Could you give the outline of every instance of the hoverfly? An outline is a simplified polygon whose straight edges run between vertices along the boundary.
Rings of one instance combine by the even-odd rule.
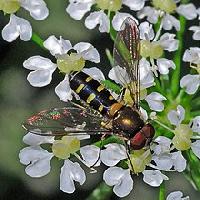
[[[121,95],[121,100],[115,100],[109,91],[99,82],[82,71],[75,71],[69,74],[69,80],[71,89],[79,96],[81,100],[85,102],[92,109],[88,109],[83,107],[77,107],[55,108],[38,113],[27,120],[22,126],[27,130],[35,134],[56,136],[73,135],[84,133],[91,134],[106,134],[111,135],[113,134],[122,137],[128,143],[126,143],[131,150],[137,150],[149,145],[149,144],[153,137],[155,132],[153,126],[149,123],[145,123],[141,116],[139,109],[140,93],[140,88],[139,65],[138,65],[140,54],[140,46],[139,31],[134,20],[128,17],[123,23],[122,28],[118,33],[114,44],[113,55],[115,65],[119,65],[121,68],[125,69],[128,75],[129,83],[125,79],[122,74],[118,74],[119,78],[123,79],[124,83],[129,91],[134,105],[125,105],[123,102],[123,95]],[[95,110],[99,114],[93,114]]]

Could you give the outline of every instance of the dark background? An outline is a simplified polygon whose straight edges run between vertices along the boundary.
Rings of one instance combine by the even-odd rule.
[[[61,107],[67,104],[60,102],[54,91],[55,86],[64,78],[60,75],[54,74],[52,83],[48,86],[43,88],[35,88],[31,86],[26,79],[29,71],[23,68],[23,61],[34,55],[40,55],[45,57],[49,57],[52,61],[56,60],[47,52],[43,50],[31,41],[27,42],[20,41],[19,39],[11,43],[4,42],[0,36],[0,200],[20,200],[24,199],[29,200],[35,199],[40,200],[85,199],[90,193],[102,180],[102,172],[104,168],[99,168],[99,173],[90,175],[88,173],[86,183],[82,186],[76,185],[77,190],[71,195],[64,193],[59,190],[59,176],[61,163],[56,160],[52,162],[52,170],[47,176],[35,179],[26,175],[24,171],[25,167],[19,163],[18,153],[25,146],[22,142],[22,138],[25,132],[21,127],[21,123],[30,115],[40,110],[55,107]],[[67,5],[67,1],[61,0],[57,1],[51,0],[46,1],[51,14],[45,21],[36,21],[31,18],[28,13],[22,9],[16,14],[30,20],[34,31],[40,35],[44,39],[53,34],[57,36],[62,35],[64,39],[69,39],[73,45],[81,41],[91,42],[100,52],[101,58],[101,64],[96,65],[90,64],[86,66],[90,67],[93,66],[98,66],[105,72],[109,71],[110,67],[104,52],[106,47],[112,50],[112,43],[107,34],[101,34],[95,30],[89,30],[84,27],[84,22],[71,19],[65,11]],[[185,195],[190,195],[191,199],[195,200],[199,199],[199,192],[195,191],[191,185],[187,181],[181,173],[168,173],[170,180],[166,181],[166,185],[168,193],[177,190],[181,190]],[[142,199],[149,200],[154,200],[158,198],[158,189],[149,186],[143,182],[141,176],[134,176],[134,191],[127,197],[123,200],[133,199],[138,200]],[[184,43],[184,49],[188,48],[192,46],[200,46],[200,42],[192,40],[192,31],[186,31]],[[0,14],[0,31],[8,22],[10,17],[4,16],[2,12]],[[198,25],[199,21],[188,21],[187,26]],[[199,0],[192,1],[198,8],[200,5]],[[189,71],[185,63],[182,72]],[[114,194],[110,199],[118,199]]]

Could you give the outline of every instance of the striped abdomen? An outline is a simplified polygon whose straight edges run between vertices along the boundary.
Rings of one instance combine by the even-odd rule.
[[[81,71],[79,72],[74,72],[70,74],[70,86],[73,91],[83,100],[87,103],[94,109],[98,111],[103,115],[105,115],[107,114],[110,107],[115,103],[117,103],[117,102],[112,96],[108,90],[104,88],[105,87],[98,82],[98,81],[93,79],[92,77]]]

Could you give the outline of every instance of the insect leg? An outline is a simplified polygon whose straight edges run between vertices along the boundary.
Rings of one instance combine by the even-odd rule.
[[[132,162],[130,158],[130,151],[131,153],[130,147],[125,140],[124,143],[126,148],[126,152],[128,160],[129,160],[132,171],[133,173],[134,171],[134,170]]]

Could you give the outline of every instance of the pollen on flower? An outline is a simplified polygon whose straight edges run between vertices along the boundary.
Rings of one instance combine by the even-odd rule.
[[[0,0],[0,10],[3,10],[4,13],[11,14],[16,12],[20,7],[20,1],[18,0]]]
[[[171,13],[175,11],[176,9],[176,2],[175,4],[174,0],[153,0],[152,2],[155,8],[165,11],[167,13]]]
[[[115,11],[113,12],[120,10],[120,9],[122,5],[122,0],[96,0],[97,5],[100,9],[104,10]]]
[[[139,173],[144,171],[146,167],[150,162],[152,158],[152,156],[150,150],[146,150],[142,149],[140,150],[136,150],[132,152],[134,153],[130,154],[130,159],[133,167],[134,173]],[[128,164],[130,169],[132,170],[132,166],[131,168],[130,160]]]
[[[163,53],[163,49],[159,43],[157,42],[151,42],[147,40],[142,40],[141,43],[141,48],[140,52],[141,56],[146,58],[149,57],[155,59],[157,59],[161,57]]]
[[[57,59],[57,65],[60,71],[64,73],[68,74],[72,71],[79,71],[83,69],[85,65],[85,61],[81,56],[76,53],[71,53],[70,55],[66,54],[61,56]]]
[[[70,154],[72,154],[79,150],[80,148],[80,141],[75,137],[69,136],[65,136],[60,140],[55,140],[52,146],[52,151],[55,156],[62,159],[66,159],[70,157]]]
[[[172,140],[172,142],[177,149],[182,151],[185,150],[189,149],[191,146],[191,140],[190,138],[192,137],[193,133],[189,126],[185,124],[180,124],[174,131],[175,136],[174,137]]]

